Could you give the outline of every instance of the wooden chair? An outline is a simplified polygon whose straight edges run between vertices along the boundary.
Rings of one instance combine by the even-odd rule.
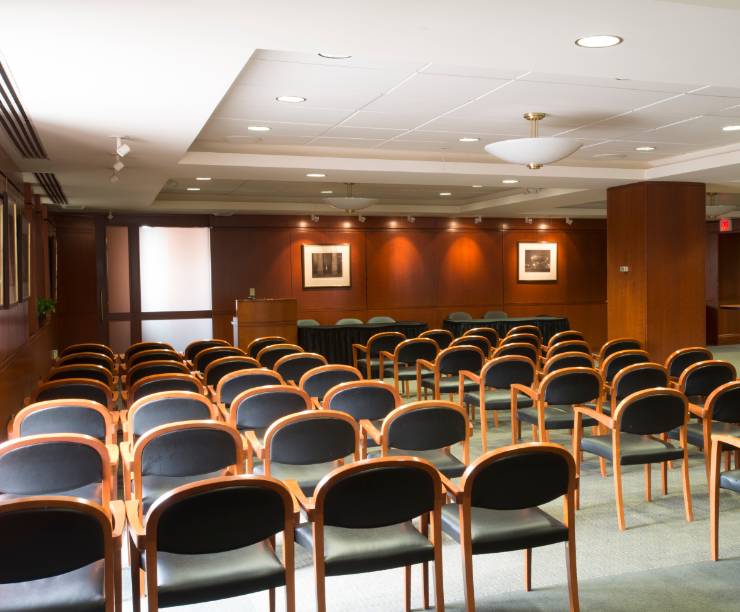
[[[262,367],[272,369],[277,361],[284,356],[303,352],[302,347],[294,344],[284,343],[279,344],[272,344],[261,349],[257,354],[256,359]]]
[[[422,391],[425,400],[427,392],[431,390],[433,399],[440,400],[443,393],[449,394],[450,398],[459,390],[459,371],[466,370],[472,372],[479,372],[487,358],[479,347],[467,345],[446,348],[439,352],[433,362],[423,359],[417,359],[416,368],[417,399],[422,400]],[[478,385],[472,381],[463,382],[464,391],[474,391]],[[424,375],[431,372],[432,376]]]
[[[577,406],[573,448],[573,455],[576,459],[577,473],[580,475],[581,451],[591,453],[612,463],[614,471],[615,494],[617,509],[618,527],[622,532],[625,528],[624,510],[622,492],[622,466],[644,464],[645,499],[651,501],[651,482],[650,463],[661,463],[663,493],[667,494],[667,461],[682,459],[682,477],[685,513],[687,522],[693,521],[693,515],[689,479],[687,429],[688,419],[688,404],[685,395],[675,389],[657,388],[635,392],[621,401],[611,417],[585,406]],[[583,416],[596,421],[611,433],[603,435],[583,437]],[[670,442],[658,437],[677,427],[681,430],[679,447],[674,447]]]
[[[554,444],[545,443],[509,446],[484,454],[467,469],[458,486],[443,477],[443,484],[456,503],[442,506],[442,531],[461,544],[466,612],[476,611],[472,555],[505,552],[520,549],[525,549],[525,590],[531,591],[532,548],[565,542],[568,583],[569,609],[573,612],[579,611],[576,561],[575,514],[576,471],[572,455],[564,448]],[[559,521],[537,506],[563,496],[563,521]]]
[[[362,375],[358,369],[351,366],[338,364],[331,364],[311,369],[302,376],[299,382],[298,386],[307,392],[313,403],[318,404],[323,401],[325,394],[333,387],[342,383],[362,379]]]
[[[270,385],[285,385],[285,382],[280,375],[275,372],[261,368],[257,369],[240,370],[227,374],[221,378],[215,390],[210,390],[210,394],[224,419],[228,420],[231,405],[235,398],[245,391],[258,387]]]
[[[436,610],[444,612],[442,565],[442,543],[440,525],[441,499],[441,481],[438,472],[427,461],[406,457],[385,457],[343,466],[333,471],[318,485],[314,497],[307,499],[296,483],[288,482],[289,487],[306,512],[309,522],[299,525],[296,530],[296,543],[312,552],[316,587],[317,612],[326,612],[325,577],[405,567],[405,610],[411,609],[411,565],[434,561]],[[410,521],[419,516],[430,516],[432,534],[430,538],[417,531]],[[337,550],[352,551],[337,559]],[[428,607],[428,597],[426,591],[424,605]]]
[[[120,360],[124,363],[128,362],[131,357],[137,353],[145,350],[168,349],[174,351],[174,348],[169,343],[150,341],[141,342],[135,343],[129,346]]]
[[[464,335],[457,338],[450,343],[449,347],[468,346],[473,346],[480,349],[486,359],[488,359],[492,353],[493,348],[487,337],[474,335]]]
[[[542,341],[543,337],[541,329],[537,325],[529,324],[525,324],[512,327],[507,331],[506,336],[518,335],[523,333],[528,334],[532,334],[538,337]]]
[[[383,373],[379,366],[380,362],[379,354],[383,351],[388,352],[394,351],[398,344],[406,340],[406,336],[399,332],[390,331],[377,333],[371,336],[366,345],[355,343],[352,344],[352,350],[353,366],[364,373],[365,378],[370,379],[378,377],[382,377]],[[360,354],[365,355],[360,358]]]
[[[85,500],[54,495],[20,499],[0,502],[0,557],[13,560],[0,566],[0,599],[7,610],[42,611],[59,609],[60,602],[72,600],[72,605],[67,609],[103,609],[107,612],[122,612],[121,545],[122,532],[125,524],[125,512],[122,502],[113,502],[107,507]],[[78,571],[82,567],[88,567],[90,571]]]
[[[579,352],[587,354],[591,356],[592,352],[590,346],[584,340],[567,340],[554,344],[550,344],[542,359],[545,361],[556,355],[569,352]]]
[[[273,368],[286,382],[297,385],[303,375],[308,371],[316,367],[327,365],[327,359],[322,355],[316,353],[300,352],[302,353],[287,354],[276,361]]]
[[[507,335],[501,339],[500,346],[516,343],[527,343],[531,344],[540,350],[541,344],[541,337],[532,333],[521,332]]]
[[[712,352],[707,348],[700,346],[693,346],[679,349],[670,354],[666,359],[665,366],[672,380],[677,381],[685,369],[689,366],[702,361],[708,361],[714,359]]]
[[[669,387],[669,380],[665,368],[660,364],[649,362],[640,362],[623,367],[614,375],[610,384],[605,386],[605,393],[601,411],[608,416],[613,415],[618,404],[624,399],[635,392],[660,387]],[[596,408],[596,404],[586,403],[587,407]]]
[[[594,359],[589,353],[573,351],[571,352],[557,353],[553,355],[548,359],[543,361],[542,366],[539,372],[540,376],[543,377],[552,372],[562,369],[572,367],[581,367],[594,368]]]
[[[526,357],[514,355],[495,358],[485,363],[479,374],[463,370],[460,374],[460,383],[459,394],[465,406],[477,407],[480,415],[482,452],[488,452],[488,422],[487,413],[492,410],[494,417],[494,426],[498,427],[498,411],[503,410],[511,411],[511,385],[517,383],[530,387],[534,385],[537,378],[537,373],[535,363]],[[463,385],[465,378],[479,384],[478,390],[464,392]],[[520,407],[532,406],[532,401],[519,399]]]
[[[611,353],[607,358],[600,362],[599,369],[608,395],[608,393],[611,385],[616,375],[623,369],[628,366],[643,363],[648,363],[650,359],[647,351],[634,349],[629,349]]]
[[[237,371],[263,367],[257,359],[240,355],[238,356],[229,356],[220,358],[210,362],[203,373],[203,384],[214,391],[220,380],[229,373]]]
[[[441,350],[447,348],[454,338],[454,336],[452,332],[446,329],[433,329],[422,332],[418,337],[430,339],[435,341]]]
[[[117,385],[118,379],[107,369],[101,366],[92,364],[75,364],[52,367],[45,381],[50,381],[70,379],[86,379],[95,380],[103,384],[112,389]]]
[[[138,351],[130,356],[125,363],[125,370],[128,371],[137,365],[143,363],[157,361],[166,361],[184,363],[184,360],[181,354],[172,349],[164,348],[157,348]]]
[[[530,343],[524,343],[514,342],[516,343],[502,344],[493,352],[492,358],[496,358],[511,355],[517,355],[526,357],[537,364],[540,360],[540,351],[537,347]]]
[[[30,397],[24,400],[24,405],[50,400],[63,399],[84,399],[96,402],[105,406],[112,415],[114,422],[118,422],[118,410],[117,412],[118,393],[114,391],[108,386],[96,380],[82,379],[64,379],[44,382],[40,384]]]
[[[54,365],[56,367],[69,365],[88,364],[101,366],[107,370],[113,375],[117,375],[117,366],[114,360],[106,354],[94,352],[75,352],[59,358]]]
[[[198,372],[204,373],[209,364],[218,359],[231,356],[247,356],[243,350],[232,346],[216,346],[199,351],[193,359],[193,369]]]
[[[256,358],[257,355],[262,348],[274,344],[282,344],[287,343],[287,339],[281,336],[263,336],[265,337],[260,337],[253,340],[248,344],[246,352],[248,356]]]
[[[201,394],[205,394],[206,390],[201,380],[193,375],[180,372],[155,374],[140,378],[130,386],[128,390],[122,391],[123,398],[127,409],[136,401],[148,395],[159,392],[166,391],[189,391]]]
[[[619,338],[610,340],[603,344],[598,354],[593,355],[597,358],[598,363],[600,363],[610,355],[615,352],[626,350],[642,350],[643,348],[642,344],[639,340],[632,338]]]
[[[156,501],[142,520],[139,500],[130,500],[126,505],[130,536],[131,579],[133,612],[140,612],[141,589],[139,576],[144,558],[148,611],[153,612],[163,607],[193,604],[265,590],[269,590],[270,609],[274,610],[276,586],[285,586],[287,612],[295,611],[294,552],[293,532],[299,510],[286,487],[277,480],[265,477],[228,476],[209,479],[182,486]],[[282,563],[275,554],[275,535],[283,533]],[[204,554],[208,557],[209,563],[203,563]]]
[[[384,351],[379,352],[379,369],[382,373],[382,378],[392,378],[394,387],[397,393],[401,394],[401,386],[405,387],[405,395],[410,396],[409,381],[416,379],[416,363],[420,358],[429,361],[433,361],[440,350],[436,342],[431,338],[418,337],[402,341],[395,348],[394,352]]]
[[[702,408],[710,394],[716,389],[722,385],[737,379],[736,369],[731,362],[719,360],[708,360],[688,366],[681,375],[676,386],[681,391],[688,397],[690,403]]]
[[[111,360],[116,361],[116,356],[112,349],[106,345],[99,343],[90,343],[86,342],[84,343],[79,343],[67,346],[60,353],[60,357],[62,358],[69,355],[81,352],[89,352],[101,354],[108,356]]]
[[[585,341],[585,337],[583,333],[579,331],[575,330],[567,330],[559,332],[552,335],[546,344],[543,344],[542,348],[545,351],[551,346],[560,342],[568,340],[580,340]]]
[[[191,375],[191,372],[185,363],[176,361],[147,361],[134,365],[122,378],[124,401],[127,401],[131,390],[135,384],[144,379],[152,376],[166,374],[174,374]]]
[[[740,438],[736,436],[724,435],[714,435],[711,442],[709,487],[710,507],[710,539],[711,559],[716,562],[719,557],[719,523],[720,489],[730,490],[740,494],[740,471],[736,464],[734,471],[721,471],[721,453],[730,449],[736,453],[740,452]]]
[[[198,340],[189,343],[185,349],[183,354],[185,359],[191,362],[197,353],[206,348],[210,348],[218,346],[230,346],[230,343],[221,339],[204,339]]]
[[[500,341],[500,337],[498,333],[495,328],[489,327],[477,327],[465,331],[462,337],[470,335],[477,336],[481,336],[487,338],[492,348],[496,348]]]

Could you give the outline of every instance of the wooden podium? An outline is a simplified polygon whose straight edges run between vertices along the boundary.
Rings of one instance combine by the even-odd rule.
[[[266,336],[281,336],[286,338],[287,342],[295,344],[297,340],[297,300],[290,298],[283,299],[278,298],[274,299],[236,299],[236,316],[234,320],[234,344],[245,351],[250,342],[256,338]]]

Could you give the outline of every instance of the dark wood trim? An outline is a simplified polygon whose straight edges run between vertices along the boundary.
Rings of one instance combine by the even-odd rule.
[[[139,246],[139,226],[133,226],[129,228],[128,236],[129,252],[129,271],[130,293],[131,323],[131,343],[141,342],[142,337],[141,330],[141,316],[140,318],[141,306],[140,273]]]

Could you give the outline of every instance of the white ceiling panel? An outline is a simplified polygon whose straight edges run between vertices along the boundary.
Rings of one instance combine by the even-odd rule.
[[[272,121],[268,122],[257,119],[253,120],[224,118],[213,118],[204,128],[199,137],[204,139],[215,140],[227,139],[233,137],[247,136],[251,137],[258,136],[266,141],[279,137],[295,136],[300,137],[311,137],[320,135],[329,128],[330,124],[285,123]],[[266,126],[272,128],[267,132],[254,132],[249,130],[248,126]]]
[[[380,139],[384,140],[403,133],[406,130],[401,129],[379,128],[357,127],[348,126],[346,122],[341,125],[331,128],[323,135],[328,137],[341,138],[357,138]]]
[[[352,113],[352,109],[321,108],[308,106],[301,104],[291,104],[279,103],[273,99],[267,100],[262,104],[248,103],[235,97],[227,96],[214,114],[214,117],[252,120],[266,122],[275,121],[293,123],[309,123],[333,125],[341,121]]]
[[[574,75],[532,72],[521,78],[521,80],[545,83],[557,83],[590,86],[596,87],[672,93],[685,93],[703,86],[699,84],[687,84],[641,81],[624,78],[628,75],[616,75],[610,78],[589,77]]]
[[[394,59],[382,59],[360,56],[353,56],[347,59],[333,59],[321,57],[319,53],[323,50],[318,50],[314,53],[258,49],[252,56],[252,60],[259,60],[305,64],[315,64],[335,68],[359,68],[379,70],[404,71],[410,73],[420,69],[426,64],[422,62],[405,61]],[[337,55],[348,54],[344,51],[334,49],[333,53]],[[237,81],[245,80],[244,71]],[[332,50],[324,49],[324,53],[332,53]]]
[[[385,128],[405,130],[414,128],[424,121],[423,115],[414,113],[414,109],[399,109],[399,112],[380,112],[361,110],[355,113],[342,122],[343,126],[350,126],[374,128]]]
[[[465,66],[450,64],[440,64],[434,63],[423,69],[423,73],[428,74],[446,75],[468,77],[509,80],[527,74],[528,71],[524,69],[519,70],[515,69],[498,69],[487,67]]]
[[[703,116],[692,120],[679,123],[644,132],[643,135],[652,142],[662,142],[689,143],[700,147],[709,146],[720,146],[740,143],[740,131],[730,132],[722,132],[722,127],[727,124],[727,118],[708,116]]]
[[[382,139],[351,138],[317,137],[310,143],[318,146],[339,147],[364,148],[372,148],[385,141]]]
[[[642,114],[646,116],[659,116],[680,119],[705,114],[711,114],[722,110],[733,104],[740,104],[740,98],[734,98],[687,94],[683,94],[635,111],[636,114]]]

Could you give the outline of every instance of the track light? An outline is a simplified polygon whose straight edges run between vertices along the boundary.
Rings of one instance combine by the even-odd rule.
[[[480,216],[476,216],[474,219],[474,223],[477,224],[483,223],[482,222],[482,217]]]
[[[312,222],[316,223],[317,222],[321,219],[320,218],[318,215],[312,214],[310,218]]]
[[[113,220],[114,216],[112,212],[113,211],[109,211],[107,217],[108,221]]]
[[[528,217],[526,218],[525,219],[525,223],[528,224],[533,224],[533,218]]]
[[[565,223],[570,226],[571,225],[573,224],[573,219],[569,217],[566,217],[565,219]]]
[[[116,137],[116,151],[117,155],[121,157],[125,157],[131,150],[129,145],[123,141],[121,137]]]
[[[365,223],[366,219],[366,217],[362,215],[358,215],[358,221],[361,223]]]
[[[109,180],[110,180],[111,183],[115,183],[119,181],[119,177],[117,173],[115,173],[111,175]]]
[[[124,169],[125,165],[122,160],[118,157],[113,165],[113,170],[117,173]]]
[[[411,216],[407,216],[407,219],[408,223],[412,224],[415,223],[416,220],[415,217]]]

